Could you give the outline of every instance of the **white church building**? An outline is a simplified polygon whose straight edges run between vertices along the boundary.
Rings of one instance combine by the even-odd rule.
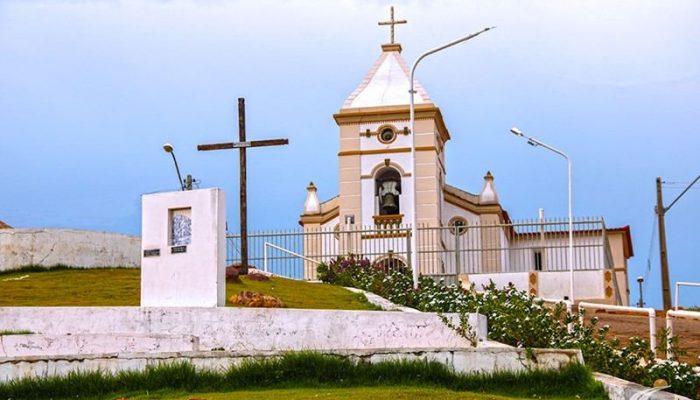
[[[568,237],[568,220],[547,220],[543,218],[515,223],[503,207],[490,172],[486,172],[480,193],[472,193],[447,184],[445,150],[451,137],[441,112],[424,87],[416,82],[415,109],[415,132],[409,131],[409,69],[401,54],[401,44],[383,44],[381,54],[364,78],[333,117],[339,128],[338,172],[339,194],[335,197],[321,202],[313,182],[308,186],[306,199],[299,223],[303,228],[292,244],[268,241],[263,250],[266,266],[273,266],[276,253],[278,262],[292,254],[303,260],[303,279],[316,279],[316,264],[344,254],[356,254],[389,268],[410,268],[410,226],[416,223],[419,273],[450,282],[461,281],[463,285],[481,285],[493,281],[498,285],[512,284],[542,298],[562,299],[569,296]],[[608,228],[602,219],[575,220],[574,231],[574,297],[576,301],[592,301],[626,305],[629,301],[627,261],[633,254],[629,227]],[[411,156],[412,133],[416,135],[416,167],[414,171]],[[416,198],[413,199],[412,174],[416,174]],[[411,220],[416,206],[416,220]]]

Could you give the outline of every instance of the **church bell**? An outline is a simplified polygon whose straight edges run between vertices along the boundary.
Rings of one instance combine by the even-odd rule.
[[[384,214],[397,214],[398,212],[398,207],[395,201],[395,197],[394,195],[389,193],[385,195],[383,199],[382,210]]]

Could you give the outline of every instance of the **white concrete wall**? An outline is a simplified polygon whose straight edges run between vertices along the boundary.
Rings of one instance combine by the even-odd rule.
[[[142,248],[143,252],[158,250],[160,255],[142,257],[141,280],[141,306],[148,307],[182,306],[187,307],[212,307],[225,305],[225,271],[226,249],[225,226],[226,217],[225,198],[223,190],[215,188],[172,192],[144,195],[142,199]],[[173,210],[188,209],[191,215],[191,241],[184,246],[174,245],[171,232],[172,228],[171,215]],[[187,251],[174,253],[175,248],[185,249]]]
[[[577,300],[583,299],[592,300],[605,300],[604,274],[604,270],[597,270],[595,271],[574,271],[574,295]],[[537,282],[538,293],[537,297],[553,299],[560,299],[569,295],[570,288],[568,271],[553,271],[551,272],[537,272],[538,277]],[[477,290],[481,290],[482,286],[488,285],[491,280],[495,283],[497,288],[502,288],[512,282],[517,289],[529,292],[529,272],[521,272],[517,273],[475,274],[469,274],[467,277],[469,283],[474,283]]]
[[[105,267],[140,267],[140,237],[104,232],[62,229],[2,229],[0,233],[0,271],[11,270],[30,265],[46,266],[65,265],[84,268]]]
[[[252,352],[248,351],[230,352],[216,351],[214,352],[193,352],[152,354],[142,353],[87,355],[83,356],[58,356],[50,357],[0,358],[0,382],[5,382],[19,378],[57,376],[65,375],[72,371],[92,371],[99,370],[111,373],[127,370],[142,370],[151,365],[188,362],[200,369],[224,371],[247,360],[278,357],[284,354],[280,352]],[[357,362],[362,361],[377,363],[390,360],[424,361],[439,362],[456,372],[468,374],[481,373],[486,374],[501,371],[523,372],[534,369],[547,370],[559,370],[572,363],[584,363],[580,350],[524,349],[502,347],[498,348],[454,349],[444,348],[408,348],[377,350],[340,350],[326,351],[322,353],[344,357]]]
[[[601,269],[605,267],[604,258],[604,249],[600,236],[574,236],[574,245],[573,254],[574,268],[578,270],[589,269]],[[519,238],[511,243],[510,250],[510,264],[519,271],[535,271],[534,250],[542,247],[542,242],[539,235],[532,235],[532,238]],[[545,250],[544,259],[544,270],[568,270],[568,237],[553,238],[547,237],[544,243]]]
[[[494,274],[469,274],[468,276],[469,284],[474,283],[477,290],[482,290],[482,286],[488,286],[492,280],[499,289],[507,286],[511,283],[519,290],[528,291],[529,287],[528,279],[529,277],[528,273],[496,273]]]
[[[48,335],[113,333],[191,335],[199,337],[201,349],[223,348],[227,350],[249,350],[264,351],[279,350],[372,349],[414,347],[441,347],[464,348],[471,347],[470,343],[445,325],[437,315],[432,313],[406,313],[402,312],[234,308],[174,308],[100,307],[0,307],[0,319],[4,330],[28,330],[35,333]],[[486,331],[486,317],[473,315],[471,325],[484,336]]]
[[[610,400],[626,400],[630,399],[651,400],[690,400],[689,398],[656,389],[652,389],[639,384],[628,381],[608,375],[600,373],[594,373],[594,379],[602,383],[608,395]]]
[[[19,335],[0,335],[0,358],[7,357],[45,356],[91,354],[147,352],[145,353],[166,352],[199,351],[199,339],[191,335],[137,334],[72,334],[61,335],[21,334]]]
[[[574,297],[576,300],[587,299],[605,299],[604,282],[604,270],[596,270],[592,271],[574,271]],[[556,299],[565,296],[569,296],[570,288],[569,280],[570,276],[570,271],[558,271],[554,272],[538,272],[538,296],[544,298],[552,298]]]

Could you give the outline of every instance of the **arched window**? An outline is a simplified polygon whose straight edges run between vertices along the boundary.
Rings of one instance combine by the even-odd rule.
[[[378,208],[378,215],[393,215],[400,214],[401,177],[398,171],[392,168],[384,168],[377,172],[375,180],[375,186]]]

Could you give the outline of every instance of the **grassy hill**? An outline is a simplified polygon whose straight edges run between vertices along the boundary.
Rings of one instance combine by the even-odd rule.
[[[14,272],[0,274],[0,306],[138,306],[140,301],[140,270],[125,268],[83,269],[60,268],[48,270],[30,268]],[[377,308],[366,301],[365,297],[336,286],[293,280],[275,277],[268,281],[253,281],[244,276],[241,284],[226,283],[227,298],[244,290],[259,292],[280,298],[287,308],[367,310],[373,310]]]

